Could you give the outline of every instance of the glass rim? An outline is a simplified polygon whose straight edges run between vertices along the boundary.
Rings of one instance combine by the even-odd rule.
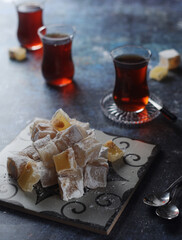
[[[28,1],[22,0],[14,0],[12,1],[16,8],[20,7],[22,5],[26,5],[30,4],[33,5],[31,4],[39,6],[42,8],[43,8],[47,0],[38,0],[36,3],[36,0],[31,0],[33,1],[27,0]]]
[[[40,38],[42,38],[49,41],[55,40],[53,41],[62,41],[70,39],[74,39],[73,38],[76,32],[76,28],[74,26],[65,24],[51,24],[49,25],[44,25],[39,28],[38,28],[37,32]],[[46,29],[48,28],[52,28],[55,27],[68,27],[73,30],[72,34],[68,34],[68,36],[64,37],[59,37],[61,38],[57,37],[55,38],[53,37],[48,37],[45,35],[41,33],[41,31]]]
[[[129,48],[133,48],[145,50],[148,54],[148,57],[144,57],[145,59],[145,60],[139,63],[134,63],[122,62],[122,65],[123,64],[132,65],[136,65],[141,64],[147,62],[149,62],[150,58],[151,58],[152,54],[150,50],[141,46],[135,45],[122,45],[124,46],[120,46],[115,48],[111,51],[110,50],[110,54],[114,61],[118,63],[121,63],[120,61],[117,61],[114,56],[113,53],[118,50],[120,49]],[[131,53],[127,54],[129,55],[133,54]]]

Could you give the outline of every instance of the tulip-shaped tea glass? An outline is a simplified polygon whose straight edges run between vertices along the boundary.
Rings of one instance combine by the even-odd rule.
[[[14,2],[17,10],[18,18],[18,25],[17,36],[21,46],[29,50],[36,50],[41,48],[42,47],[42,43],[37,33],[38,28],[40,28],[43,24],[43,10],[45,1],[41,0],[31,0],[33,1],[27,0],[15,0]]]
[[[151,57],[151,51],[139,46],[127,45],[114,49],[111,53],[115,69],[115,84],[113,92],[106,95],[101,101],[101,107],[105,115],[114,121],[120,123],[131,124],[135,124],[147,122],[151,120],[158,115],[158,111],[150,104],[148,103],[149,97],[149,91],[147,81],[147,68],[149,61]]]
[[[43,45],[43,54],[42,69],[42,73],[45,79],[48,84],[61,87],[66,85],[72,82],[74,74],[74,64],[72,58],[72,43],[75,32],[74,27],[67,25],[51,25],[47,26],[43,26],[37,31],[42,41]]]

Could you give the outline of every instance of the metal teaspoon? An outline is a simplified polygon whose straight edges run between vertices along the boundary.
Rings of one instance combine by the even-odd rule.
[[[143,199],[143,202],[148,205],[151,206],[157,207],[162,206],[169,202],[171,194],[171,192],[174,188],[174,187],[182,182],[182,176],[181,176],[176,180],[163,192],[151,194],[147,196]]]
[[[158,207],[155,212],[156,212],[156,214],[160,217],[164,218],[165,219],[171,219],[176,218],[179,214],[179,210],[177,206],[175,204],[176,199],[177,195],[177,188],[176,188],[173,195],[172,200],[165,205],[163,206]]]

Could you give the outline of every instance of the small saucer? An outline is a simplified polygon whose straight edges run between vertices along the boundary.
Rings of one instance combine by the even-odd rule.
[[[138,124],[142,124],[150,121],[156,118],[160,113],[160,111],[159,111],[150,103],[147,104],[143,111],[137,113],[135,112],[125,112],[118,108],[114,102],[112,92],[111,92],[109,93],[108,93],[102,98],[100,102],[102,111],[106,117],[115,122],[121,124],[133,125]],[[162,104],[160,99],[154,95],[152,93],[149,97],[161,105]]]

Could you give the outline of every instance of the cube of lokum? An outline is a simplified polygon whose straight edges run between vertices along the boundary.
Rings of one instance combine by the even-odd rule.
[[[83,186],[83,172],[81,168],[77,168],[76,170],[70,171],[66,171],[59,175],[58,177],[58,181],[60,192],[61,198],[66,201],[73,198],[78,198],[82,197],[84,193]]]
[[[159,81],[163,80],[167,75],[168,73],[168,69],[166,67],[160,66],[155,66],[154,68],[150,70],[149,77],[152,79]]]
[[[19,185],[23,191],[31,192],[33,190],[33,186],[40,180],[40,176],[36,162],[31,162],[33,161],[29,162],[28,162],[24,168],[17,181]]]
[[[77,163],[80,167],[84,167],[87,163],[87,162],[91,162],[97,160],[102,144],[95,139],[90,136],[89,136],[79,141],[81,142],[76,143],[73,147],[75,154],[75,158]]]
[[[45,166],[49,168],[54,167],[54,165],[53,156],[59,153],[59,151],[56,146],[54,142],[51,139],[50,141],[50,137],[46,136],[45,138],[37,140],[38,141],[34,142],[34,145],[38,152],[40,156],[40,158],[43,162]]]
[[[22,47],[12,47],[14,48],[10,48],[9,51],[9,57],[12,59],[14,59],[18,61],[22,61],[26,59],[26,49]]]
[[[64,171],[71,170],[75,170],[77,168],[77,164],[76,164],[74,152],[72,148],[69,148],[63,152],[58,154],[54,156],[53,157],[54,162],[56,170],[57,173],[59,174]]]
[[[56,131],[61,131],[66,129],[67,128],[71,126],[70,121],[70,119],[68,115],[61,109],[59,109],[53,116],[51,120],[51,123],[54,129],[58,130]]]
[[[107,183],[107,179],[108,167],[107,159],[101,158],[96,161],[91,163],[87,163],[86,168],[85,166],[84,177],[84,186],[85,186],[91,189],[95,189],[99,187],[106,187]]]
[[[29,156],[24,156],[22,155],[17,154],[11,157],[8,157],[7,166],[8,173],[12,178],[16,180],[17,179],[18,179],[24,168],[26,164],[30,161],[31,161],[33,160],[28,157]]]
[[[79,127],[75,125],[73,125],[71,126],[65,130],[63,131],[62,135],[62,139],[65,143],[67,146],[72,147],[73,145],[74,144],[78,142],[83,139],[83,138],[87,136],[86,130],[82,129],[82,132]]]
[[[49,187],[54,185],[58,183],[57,176],[57,174],[55,168],[49,168],[45,167],[43,163],[42,162],[38,162],[37,164],[39,171],[40,176],[40,180],[42,187]]]
[[[123,157],[124,153],[123,152],[115,143],[110,140],[111,141],[108,141],[103,145],[108,148],[108,160],[111,162],[113,162]]]
[[[27,147],[20,152],[19,151],[19,155],[26,156],[36,161],[39,161],[40,159],[39,153],[37,151],[33,145],[31,145]]]
[[[179,52],[178,52],[174,49],[169,49],[159,52],[159,58],[160,60],[159,65],[162,66],[163,66],[169,69],[169,70],[177,68],[180,64],[180,56]]]
[[[72,125],[76,125],[86,130],[89,130],[90,126],[91,125],[87,122],[82,122],[75,119],[70,119],[71,126]]]
[[[56,136],[53,140],[53,141],[58,149],[59,151],[60,152],[65,151],[68,147],[64,141],[63,142],[62,136],[62,132],[59,132],[59,134],[58,132]]]
[[[108,148],[102,145],[101,149],[99,153],[99,157],[102,157],[108,159]]]
[[[50,138],[53,139],[56,135],[57,132],[53,127],[50,122],[51,121],[45,120],[36,120],[33,125],[31,131],[31,137],[32,141],[35,141],[39,139],[43,138],[48,135],[50,135]]]
[[[31,140],[35,141],[39,139],[41,139],[47,136],[48,135],[49,135],[51,139],[55,138],[56,134],[56,132],[51,130],[46,130],[42,131],[40,130],[33,136],[35,137]]]
[[[38,148],[39,149],[46,146],[51,140],[50,136],[48,134],[47,136],[34,142],[33,145],[38,152]]]

